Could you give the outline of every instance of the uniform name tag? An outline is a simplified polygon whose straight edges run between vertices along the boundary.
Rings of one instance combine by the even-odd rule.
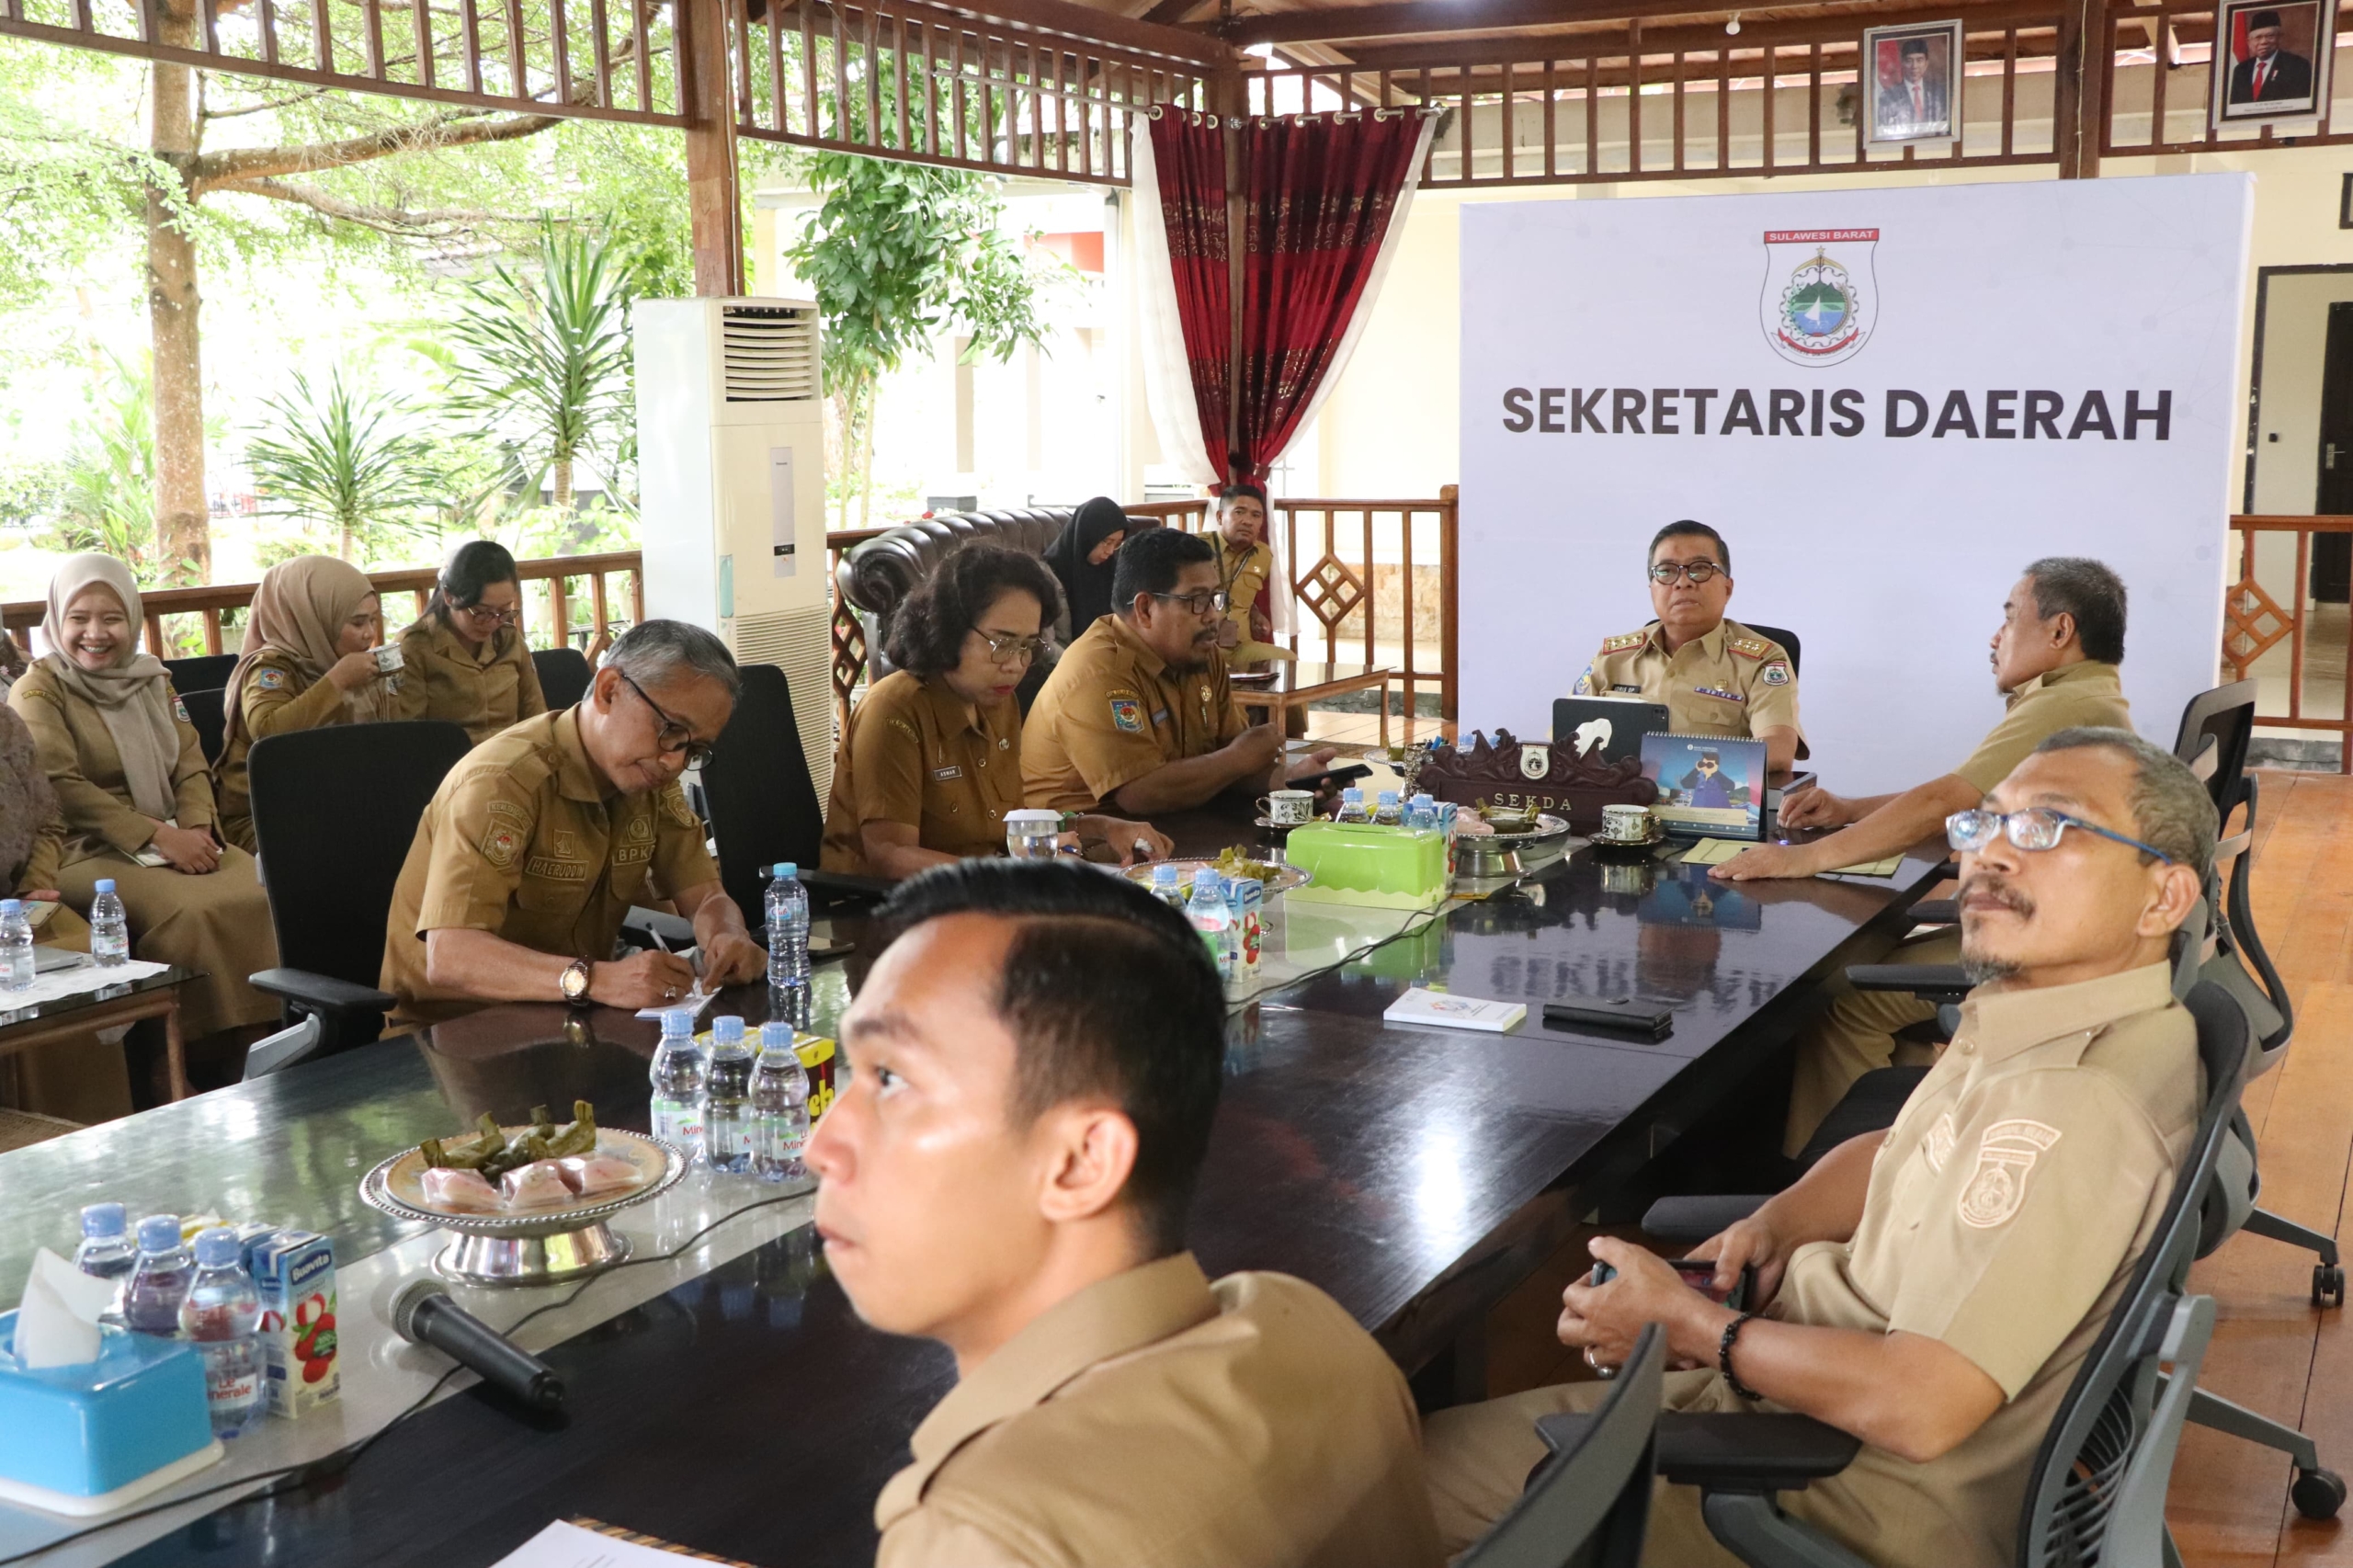
[[[1695,687],[1695,695],[1738,703],[1745,702],[1745,698],[1740,694],[1722,689],[1704,687]]]
[[[1633,684],[1619,683],[1611,686],[1609,689],[1614,693],[1640,694],[1642,688],[1639,685]]]
[[[932,770],[931,775],[932,778],[938,781],[947,781],[963,778],[963,771],[961,766],[949,766]]]
[[[585,863],[549,856],[531,856],[526,863],[524,875],[542,881],[567,882],[584,882],[588,880],[588,868]]]

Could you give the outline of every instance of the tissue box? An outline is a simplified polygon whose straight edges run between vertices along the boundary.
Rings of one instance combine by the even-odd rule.
[[[1384,825],[1315,822],[1292,829],[1285,843],[1285,860],[1311,874],[1313,881],[1282,895],[1292,903],[1321,902],[1416,909],[1434,905],[1448,891],[1444,834]]]
[[[131,1500],[108,1495],[152,1479],[158,1485],[219,1455],[210,1424],[201,1359],[189,1344],[108,1328],[98,1361],[80,1366],[25,1370],[6,1347],[13,1342],[16,1312],[0,1313],[0,1496],[65,1513],[101,1512]]]
[[[272,1415],[294,1419],[337,1397],[339,1387],[336,1278],[331,1240],[302,1231],[278,1230],[256,1240],[245,1255],[261,1302],[259,1338],[265,1363],[265,1401]]]

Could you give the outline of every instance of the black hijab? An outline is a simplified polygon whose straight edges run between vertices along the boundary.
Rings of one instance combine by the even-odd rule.
[[[1100,617],[1114,610],[1113,587],[1116,556],[1099,565],[1089,564],[1088,556],[1111,533],[1151,526],[1153,518],[1130,520],[1112,499],[1098,496],[1081,505],[1071,521],[1046,548],[1044,559],[1062,584],[1070,609],[1070,636],[1074,642]]]

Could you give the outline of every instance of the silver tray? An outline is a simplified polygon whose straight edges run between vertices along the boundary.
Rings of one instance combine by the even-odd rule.
[[[1531,865],[1540,864],[1566,851],[1571,830],[1567,819],[1540,812],[1536,829],[1521,833],[1460,835],[1455,839],[1457,876],[1493,877],[1516,875]]]
[[[597,1272],[631,1256],[629,1241],[611,1233],[605,1221],[614,1214],[668,1190],[683,1179],[691,1163],[687,1153],[666,1141],[624,1130],[598,1129],[598,1151],[620,1153],[644,1166],[659,1160],[661,1174],[625,1194],[534,1212],[493,1215],[446,1213],[406,1199],[393,1190],[395,1175],[422,1158],[418,1148],[407,1148],[380,1163],[360,1179],[359,1194],[364,1203],[394,1218],[431,1225],[453,1233],[451,1244],[434,1258],[435,1271],[451,1281],[478,1285],[549,1284]],[[531,1129],[506,1128],[510,1136]]]

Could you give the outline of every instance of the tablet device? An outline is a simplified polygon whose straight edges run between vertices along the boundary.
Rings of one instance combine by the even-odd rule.
[[[1628,697],[1571,696],[1553,700],[1552,737],[1554,744],[1571,743],[1578,755],[1610,763],[1640,756],[1642,737],[1650,732],[1665,732],[1671,728],[1667,705]]]
[[[1642,738],[1643,774],[1658,787],[1658,798],[1653,810],[1669,835],[1758,841],[1763,834],[1763,809],[1767,790],[1767,752],[1761,740],[1653,733]]]

